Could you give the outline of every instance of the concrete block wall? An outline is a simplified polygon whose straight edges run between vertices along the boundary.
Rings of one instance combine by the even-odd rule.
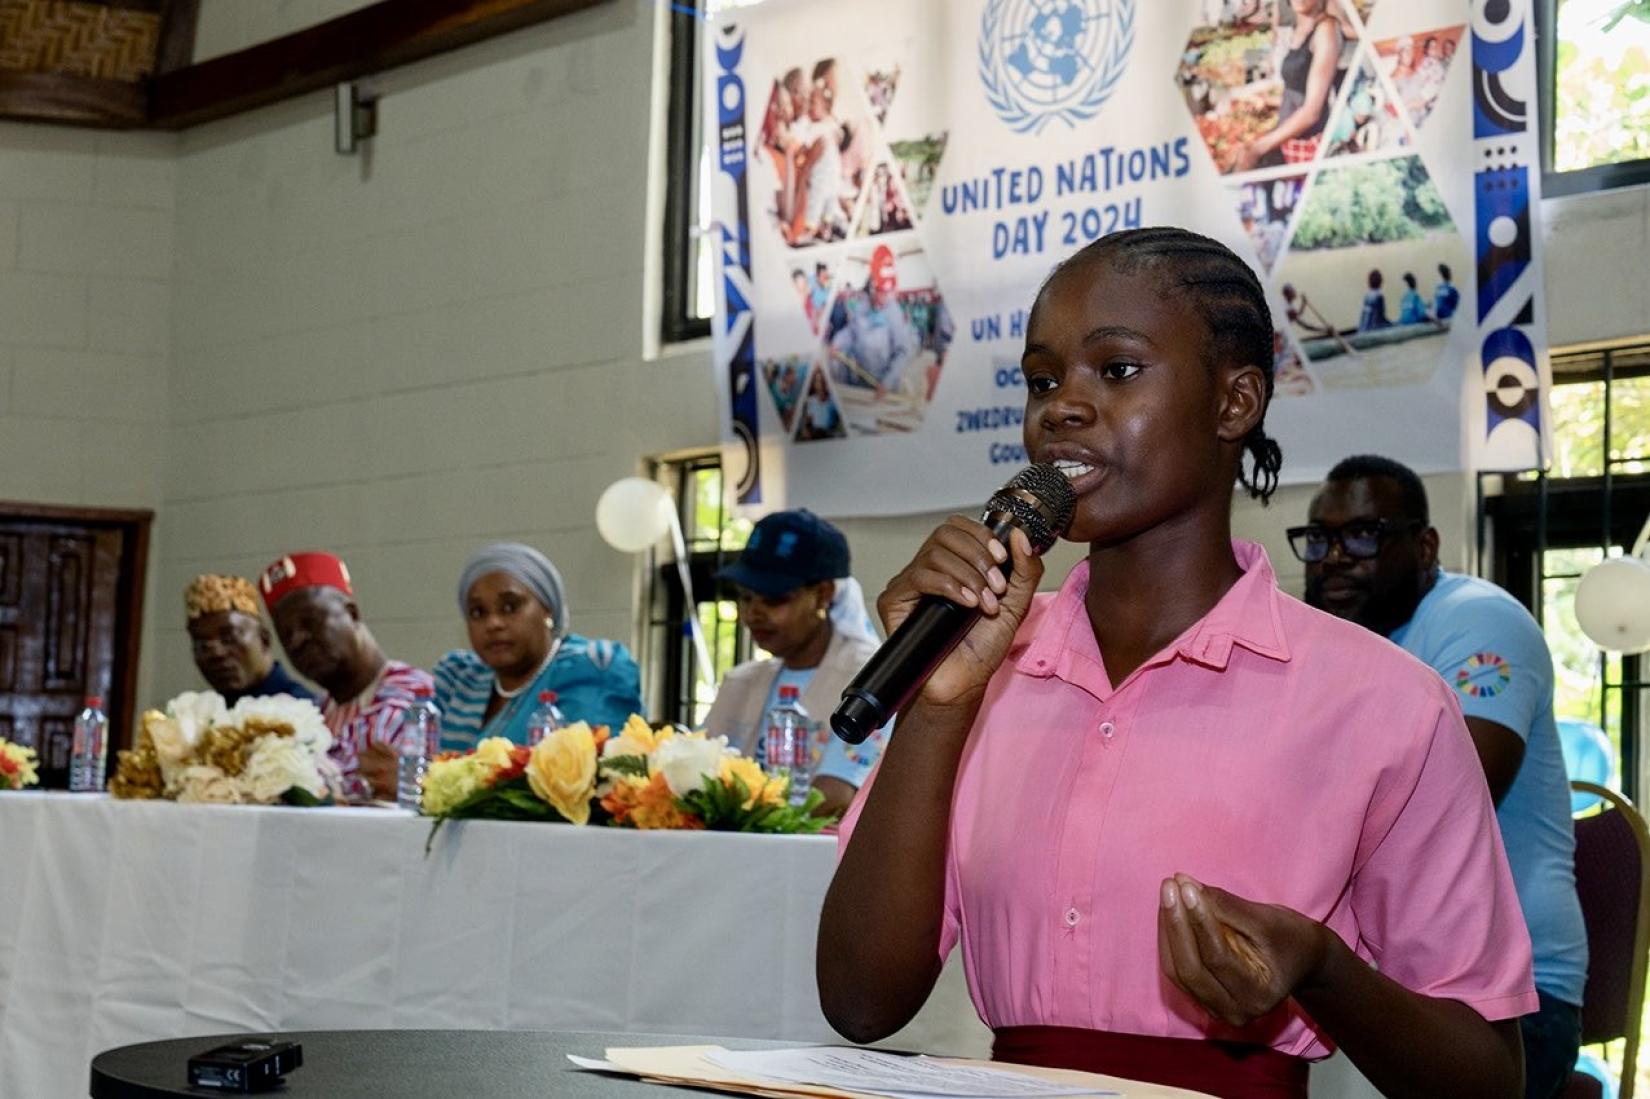
[[[161,509],[167,429],[176,137],[168,134],[119,134],[0,123],[0,500],[82,506]],[[154,615],[146,615],[144,652],[154,653]],[[140,674],[140,693],[151,694],[147,660]],[[146,601],[152,609],[158,592],[152,569]],[[163,536],[164,514],[157,514],[155,538]]]
[[[593,531],[594,502],[605,484],[637,470],[641,456],[715,441],[708,357],[642,361],[643,283],[654,13],[650,6],[617,2],[383,76],[378,136],[359,157],[333,152],[331,95],[319,94],[186,132],[179,145],[170,417],[164,501],[170,520],[158,562],[160,588],[173,593],[197,571],[228,568],[251,575],[282,551],[330,547],[349,561],[364,612],[389,654],[426,665],[464,639],[453,591],[464,556],[487,539],[519,538],[544,548],[568,575],[575,630],[632,640],[634,560],[606,548]],[[160,620],[157,681],[174,690],[195,682],[180,620]]]

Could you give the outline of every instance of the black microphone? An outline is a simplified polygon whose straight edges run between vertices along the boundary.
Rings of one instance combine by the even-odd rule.
[[[960,642],[982,613],[978,607],[966,607],[937,596],[924,596],[910,615],[872,656],[844,692],[830,720],[837,737],[850,744],[860,744],[914,698],[927,679]],[[1021,471],[987,502],[981,521],[1006,548],[1013,528],[1025,532],[1035,555],[1044,553],[1066,532],[1074,512],[1075,494],[1066,476],[1051,464],[1035,464]],[[1005,577],[1011,572],[1012,558],[999,566]]]

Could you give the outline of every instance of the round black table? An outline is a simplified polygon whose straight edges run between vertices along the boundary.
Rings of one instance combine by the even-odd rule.
[[[600,1060],[608,1047],[719,1045],[732,1049],[782,1048],[784,1043],[706,1037],[613,1033],[424,1030],[276,1032],[255,1037],[298,1042],[302,1045],[303,1065],[286,1078],[285,1086],[262,1095],[295,1099],[380,1099],[449,1099],[458,1095],[478,1099],[540,1095],[569,1099],[638,1099],[691,1091],[576,1070],[566,1057],[569,1053]],[[234,1034],[135,1044],[100,1053],[91,1061],[91,1099],[150,1099],[154,1097],[225,1095],[234,1093],[188,1086],[188,1058],[253,1034]]]

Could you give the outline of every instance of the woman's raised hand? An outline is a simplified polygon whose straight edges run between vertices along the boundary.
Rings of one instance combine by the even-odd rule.
[[[1014,530],[1006,547],[983,524],[962,516],[952,516],[929,536],[910,563],[890,581],[876,603],[885,629],[891,634],[906,619],[923,596],[935,595],[965,607],[977,608],[983,613],[964,639],[927,681],[919,698],[939,707],[977,699],[1008,651],[1015,634],[1028,612],[1044,570],[1024,533]],[[1011,561],[1007,576],[1002,566]]]

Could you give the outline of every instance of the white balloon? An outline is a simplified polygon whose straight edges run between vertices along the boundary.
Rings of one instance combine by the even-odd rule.
[[[615,482],[604,491],[598,502],[595,518],[599,533],[610,546],[623,552],[638,552],[649,548],[669,532],[673,504],[666,489],[654,481],[639,477],[628,477]]]
[[[1586,635],[1602,649],[1628,654],[1650,650],[1650,565],[1636,557],[1608,558],[1587,571],[1578,584],[1575,600],[1575,612],[1578,623]]]

